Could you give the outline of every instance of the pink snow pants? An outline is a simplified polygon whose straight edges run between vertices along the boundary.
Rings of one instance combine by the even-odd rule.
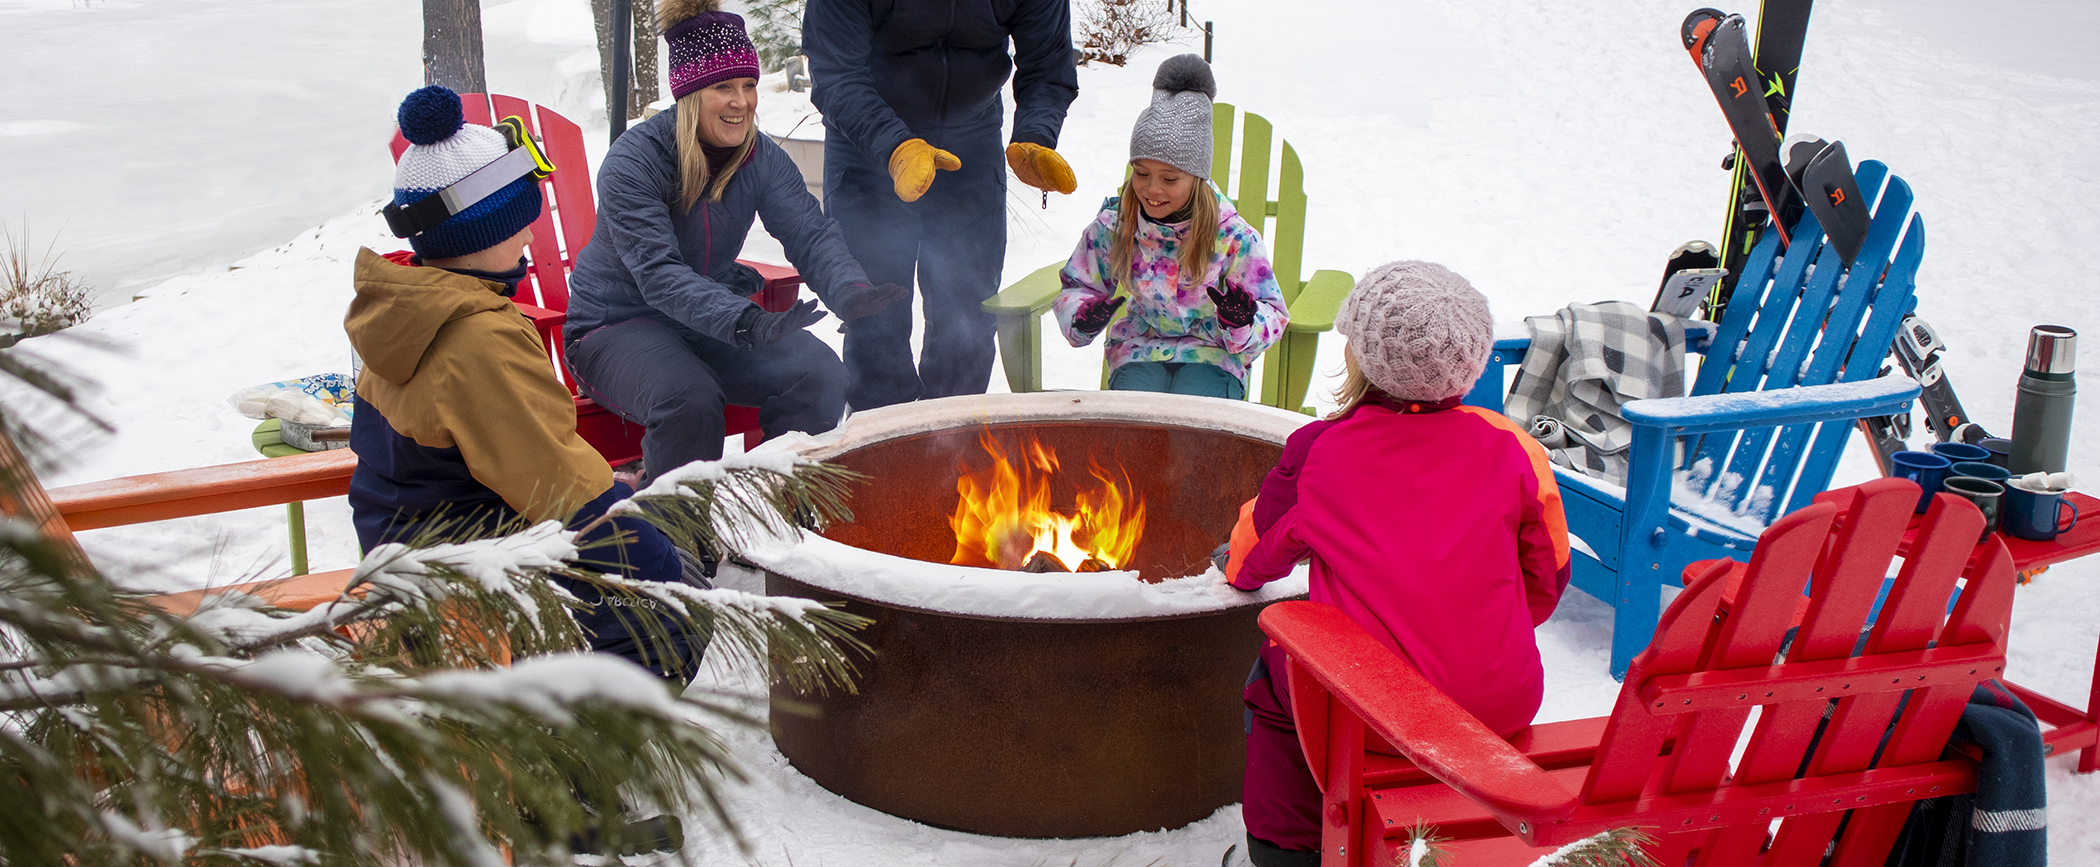
[[[1287,850],[1319,850],[1321,839],[1319,820],[1321,793],[1309,769],[1299,743],[1289,705],[1284,651],[1265,637],[1256,665],[1242,695],[1249,717],[1243,792],[1243,818],[1248,835]]]

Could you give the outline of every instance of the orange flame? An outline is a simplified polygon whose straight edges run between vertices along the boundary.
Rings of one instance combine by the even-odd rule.
[[[1100,484],[1075,494],[1075,511],[1069,514],[1054,510],[1050,504],[1051,480],[1060,469],[1056,455],[1031,436],[1021,444],[1021,461],[1013,461],[988,428],[980,434],[980,444],[994,460],[987,469],[960,474],[957,483],[960,500],[950,522],[958,543],[951,564],[1019,569],[1040,551],[1048,552],[1069,570],[1077,571],[1091,558],[1114,568],[1124,568],[1142,535],[1145,505],[1133,493],[1126,473],[1119,482],[1090,458],[1090,475]]]

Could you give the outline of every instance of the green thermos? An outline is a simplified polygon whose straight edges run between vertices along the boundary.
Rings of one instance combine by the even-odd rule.
[[[2024,370],[2019,379],[2007,467],[2015,475],[2036,472],[2062,472],[2066,470],[2075,396],[2074,363],[2077,333],[2071,328],[2044,324],[2031,329]]]

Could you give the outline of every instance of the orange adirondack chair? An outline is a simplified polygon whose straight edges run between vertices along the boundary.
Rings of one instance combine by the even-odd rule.
[[[520,285],[513,302],[533,322],[546,347],[557,376],[576,400],[579,434],[615,466],[640,458],[642,429],[578,393],[574,378],[566,366],[560,334],[569,300],[568,277],[574,268],[576,254],[590,241],[595,225],[595,201],[580,127],[554,111],[512,96],[461,93],[464,116],[469,123],[488,125],[493,120],[517,115],[541,139],[543,150],[558,169],[541,183],[544,203],[541,215],[531,226],[534,239],[527,252],[528,276]],[[802,279],[792,267],[745,261],[765,278],[764,288],[751,299],[770,311],[785,311],[795,302]],[[725,411],[726,435],[744,434],[746,448],[756,447],[762,438],[757,407],[731,406]],[[396,161],[410,143],[396,130],[389,147]]]
[[[1535,725],[1506,741],[1492,733],[1333,607],[1307,602],[1283,603],[1264,611],[1260,624],[1289,654],[1288,681],[1301,744],[1323,792],[1323,865],[1381,865],[1408,843],[1408,829],[1424,823],[1447,837],[1456,862],[1468,865],[1520,864],[1609,829],[1640,825],[1658,838],[1648,849],[1663,864],[1778,865],[1818,864],[1828,850],[1835,867],[1881,866],[1915,800],[1974,791],[1976,765],[1963,755],[1942,759],[1949,736],[1976,684],[2001,674],[2015,578],[2010,557],[1996,537],[1978,545],[1983,519],[1973,505],[1945,494],[1937,497],[1859,656],[1852,655],[1919,493],[1907,480],[1885,479],[1818,495],[1814,503],[1773,523],[1759,541],[1739,590],[1727,599],[1729,561],[1713,561],[1672,604],[1650,646],[1635,658],[1610,717]],[[1806,586],[1811,600],[1783,663],[1773,663]],[[1947,600],[1961,577],[1967,581],[1950,615]]]

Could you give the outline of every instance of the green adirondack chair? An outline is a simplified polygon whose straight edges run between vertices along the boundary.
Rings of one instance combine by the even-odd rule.
[[[1301,280],[1307,200],[1303,191],[1303,168],[1291,144],[1275,137],[1271,123],[1253,112],[1244,113],[1242,160],[1236,183],[1231,188],[1234,133],[1242,114],[1228,103],[1213,104],[1213,180],[1234,204],[1239,213],[1263,236],[1291,319],[1285,335],[1263,354],[1261,403],[1311,414],[1304,401],[1313,375],[1319,333],[1330,330],[1340,303],[1353,286],[1353,277],[1343,271],[1323,270]],[[1058,274],[1065,263],[1061,261],[1036,270],[983,303],[983,309],[997,317],[999,349],[1010,390],[1018,392],[1042,391],[1043,316],[1061,290]],[[1280,144],[1280,171],[1272,177],[1272,150]]]

